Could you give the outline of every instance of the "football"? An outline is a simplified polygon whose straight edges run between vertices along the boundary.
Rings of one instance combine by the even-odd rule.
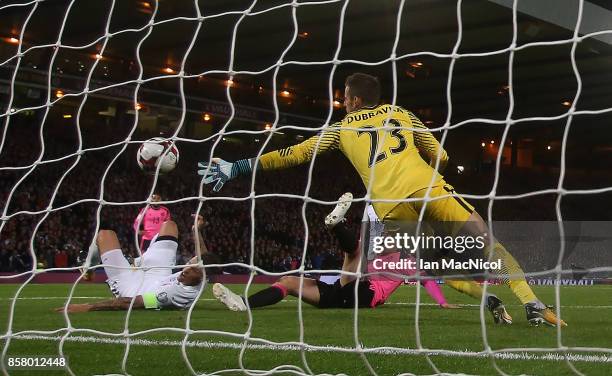
[[[175,144],[173,146],[171,141],[160,137],[155,137],[144,142],[139,148],[137,154],[137,162],[139,166],[145,173],[154,174],[159,164],[159,173],[162,174],[168,173],[174,169],[178,163],[179,159],[179,152]]]

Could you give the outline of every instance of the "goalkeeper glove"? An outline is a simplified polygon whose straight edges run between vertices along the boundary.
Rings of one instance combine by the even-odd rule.
[[[244,159],[234,162],[235,163],[225,161],[219,158],[213,158],[210,162],[210,168],[207,169],[209,163],[203,162],[198,162],[198,174],[204,176],[203,179],[204,184],[216,183],[213,188],[214,193],[220,191],[223,186],[226,182],[235,178],[240,175],[249,174],[252,172],[252,167],[250,159]]]

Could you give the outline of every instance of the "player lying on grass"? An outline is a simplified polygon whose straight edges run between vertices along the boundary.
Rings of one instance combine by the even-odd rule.
[[[385,303],[401,284],[407,276],[414,275],[417,271],[411,270],[398,277],[376,275],[359,279],[352,275],[341,274],[339,279],[333,284],[328,284],[312,278],[304,278],[301,298],[305,302],[319,308],[355,308],[355,284],[357,284],[357,307],[362,308],[374,308]],[[282,300],[288,295],[299,297],[300,276],[283,276],[273,285],[250,296],[246,300],[219,283],[214,284],[213,289],[214,296],[229,309],[235,311],[247,311],[247,300],[249,308],[257,308],[276,304]],[[351,205],[352,194],[348,193],[342,196],[334,209],[325,219],[325,224],[338,238],[340,246],[344,254],[342,271],[356,273],[361,255],[361,248],[354,236],[349,236],[349,230],[338,231],[339,224],[344,221],[344,217]],[[443,308],[458,308],[458,306],[447,303],[444,296],[436,282],[430,279],[420,281],[430,296]],[[387,260],[399,260],[400,252],[394,252],[385,256]],[[370,261],[368,265],[368,273],[375,271]]]
[[[243,159],[232,163],[215,157],[208,163],[198,163],[205,184],[215,183],[213,190],[218,192],[224,183],[241,175],[251,175],[255,168],[268,170],[288,168],[310,161],[315,154],[339,149],[353,165],[369,190],[376,214],[384,221],[418,221],[420,211],[424,210],[424,220],[431,224],[437,234],[470,236],[474,238],[483,236],[485,240],[484,257],[493,260],[501,260],[501,269],[496,277],[503,279],[524,306],[528,321],[532,324],[567,325],[538,299],[526,281],[522,270],[516,261],[497,240],[487,235],[489,227],[469,203],[455,193],[454,188],[446,182],[440,172],[448,162],[447,154],[436,139],[414,114],[398,106],[380,104],[381,88],[377,78],[363,73],[356,73],[346,78],[344,104],[347,114],[342,120],[324,129],[318,134],[297,145],[263,154],[260,158]]]
[[[184,267],[181,271],[173,274],[172,269],[176,263],[176,256],[178,245],[178,231],[176,223],[171,220],[163,223],[158,235],[153,238],[147,251],[141,258],[140,269],[133,268],[124,256],[116,234],[113,230],[100,230],[97,237],[97,245],[102,263],[108,278],[107,282],[115,298],[94,303],[76,304],[71,304],[66,307],[60,307],[55,310],[60,313],[66,309],[68,313],[108,310],[127,310],[133,301],[132,309],[150,309],[173,308],[186,309],[194,303],[202,286],[203,278],[203,272],[201,267],[196,265]],[[206,249],[200,236],[200,249],[206,254]],[[203,221],[200,216],[197,228],[202,229]],[[197,257],[193,257],[188,264],[193,264],[197,263]]]
[[[358,240],[353,233],[345,224],[344,217],[346,210],[342,210],[343,207],[339,204],[336,208],[326,219],[325,223],[335,235],[343,249],[350,249],[358,246]],[[374,252],[374,243],[373,239],[382,235],[385,230],[384,223],[380,221],[371,204],[366,206],[366,212],[368,219],[369,230],[367,233],[368,250],[367,254],[368,264],[368,273],[372,273],[378,271],[373,264],[375,258],[380,257],[381,261],[385,261]],[[507,312],[503,303],[496,295],[487,292],[485,300],[488,309],[491,313],[496,324],[512,324],[512,318]],[[472,279],[445,279],[445,284],[460,292],[468,295],[480,301],[484,293],[480,285]],[[339,202],[348,202],[348,207],[352,201],[353,196],[349,191],[339,198]],[[397,288],[399,284],[395,286],[390,282],[388,287]],[[386,272],[398,272],[393,269]],[[436,288],[439,288],[436,283]]]

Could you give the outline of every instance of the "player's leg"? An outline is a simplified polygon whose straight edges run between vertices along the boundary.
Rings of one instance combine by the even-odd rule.
[[[103,256],[104,254],[121,248],[117,235],[113,230],[99,230],[96,242],[100,256]]]
[[[339,203],[334,208],[326,217],[324,222],[326,227],[332,232],[338,241],[342,251],[346,253],[352,253],[358,248],[358,239],[355,233],[350,230],[346,224],[345,216],[351,205],[353,196],[351,192],[346,192],[338,199]]]
[[[128,292],[130,288],[129,284],[131,271],[129,262],[124,256],[116,233],[111,230],[99,230],[96,240],[97,248],[107,276],[107,281],[112,293],[116,296],[127,296]]]
[[[501,269],[495,273],[511,290],[524,306],[526,311],[528,321],[532,324],[537,326],[542,323],[566,326],[565,322],[557,318],[555,314],[543,303],[539,300],[527,282],[523,270],[515,259],[498,240],[493,238],[489,240],[488,244],[484,249],[484,256],[491,260],[501,260]],[[464,227],[460,229],[460,233],[473,235],[488,233],[487,225],[477,212],[473,212],[466,222]]]
[[[357,270],[361,255],[359,248],[359,242],[357,236],[345,225],[345,216],[351,206],[353,196],[351,192],[346,192],[338,199],[338,203],[330,213],[325,217],[325,225],[335,236],[339,243],[341,249],[344,253],[344,257],[342,271],[355,273]],[[342,274],[340,278],[340,285],[344,286],[356,279],[356,276]]]
[[[448,234],[470,236],[474,238],[479,237],[485,237],[484,257],[493,260],[501,260],[501,270],[497,273],[508,286],[525,307],[528,321],[535,325],[542,323],[553,325],[559,324],[565,326],[565,322],[557,318],[552,311],[545,306],[536,296],[526,280],[522,269],[514,258],[500,242],[488,235],[488,227],[480,215],[475,211],[473,207],[462,198],[457,196],[429,201],[426,207],[425,219],[432,224],[438,232],[440,226],[447,226],[441,231]],[[438,197],[450,194],[455,194],[453,187],[447,184],[441,186],[433,187],[430,193],[430,197]],[[417,202],[415,208],[419,211],[424,202]]]
[[[481,299],[483,292],[482,288],[479,284],[472,280],[445,279],[445,284],[457,291],[476,299]]]
[[[151,242],[146,253],[142,255],[139,265],[143,267],[163,267],[161,268],[154,268],[147,271],[147,274],[163,276],[170,275],[172,272],[172,267],[176,265],[176,255],[178,247],[178,227],[174,221],[167,221],[163,223],[159,233]]]
[[[420,280],[420,283],[423,287],[429,296],[442,308],[452,309],[461,308],[457,305],[453,304],[449,304],[446,299],[438,284],[435,280],[430,279]]]
[[[512,324],[512,318],[507,311],[503,303],[495,294],[487,293],[486,300],[488,309],[492,315],[495,323],[500,324]],[[448,286],[462,293],[481,301],[484,292],[480,285],[473,280],[466,280],[450,279],[444,281]]]
[[[276,304],[282,300],[288,295],[299,297],[300,283],[300,278],[295,276],[283,276],[278,281],[267,288],[251,295],[247,299],[250,308],[258,308]],[[231,310],[236,311],[247,311],[247,306],[244,298],[233,292],[223,285],[216,282],[213,286],[213,295],[222,303]],[[315,306],[319,306],[320,297],[318,283],[316,279],[304,278],[302,289],[302,300],[307,303]]]

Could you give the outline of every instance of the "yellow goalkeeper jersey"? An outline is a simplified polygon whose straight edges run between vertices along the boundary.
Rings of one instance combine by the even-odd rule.
[[[402,200],[409,197],[415,192],[429,186],[433,179],[433,186],[439,185],[444,178],[433,168],[441,146],[425,125],[412,113],[400,107],[385,104],[373,107],[365,107],[347,114],[340,122],[331,125],[316,135],[297,145],[267,153],[261,156],[259,163],[264,170],[286,168],[310,161],[315,153],[319,154],[331,150],[340,149],[359,173],[366,188],[372,183],[370,192],[372,199]],[[384,218],[396,206],[398,202],[374,202],[373,206],[378,216]],[[443,148],[440,153],[440,172],[444,168],[449,158]],[[421,157],[420,153],[429,160],[429,164]]]

